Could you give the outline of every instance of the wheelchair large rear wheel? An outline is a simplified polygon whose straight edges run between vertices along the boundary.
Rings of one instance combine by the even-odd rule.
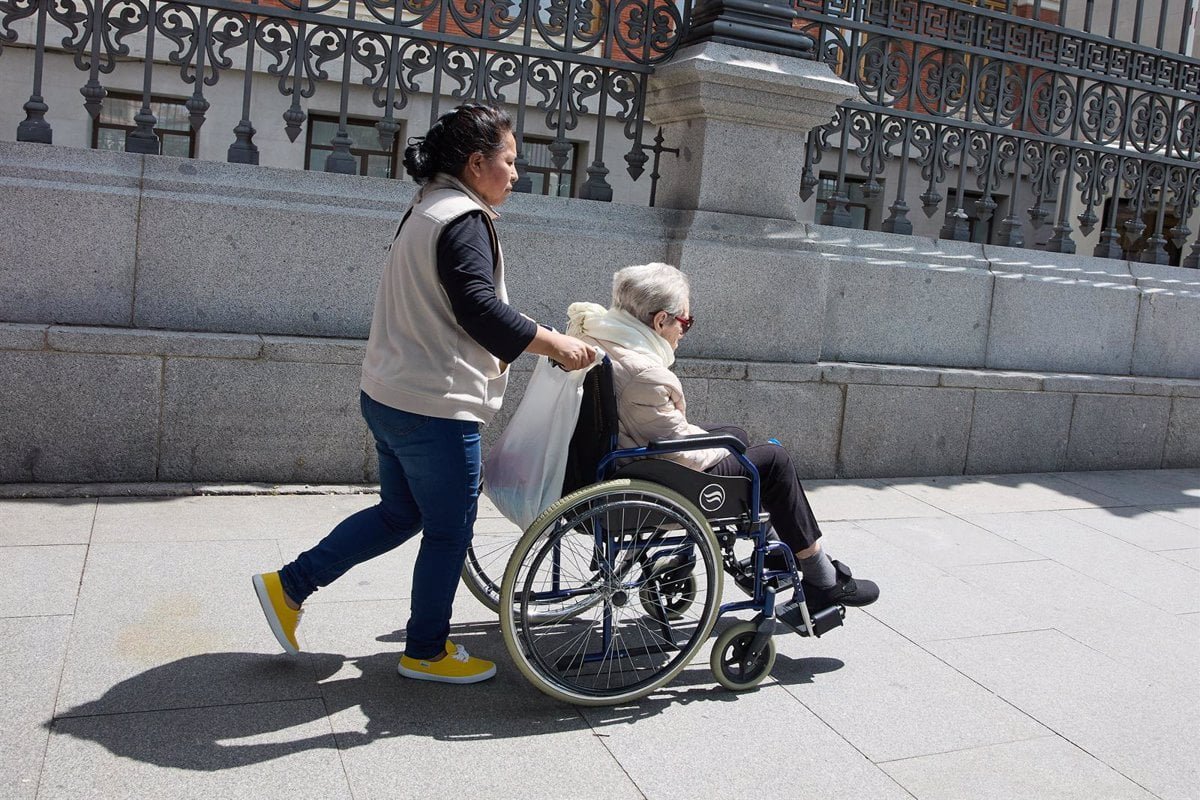
[[[471,594],[491,611],[498,613],[501,588],[504,571],[522,535],[521,530],[499,534],[484,534],[476,533],[467,552],[461,577]],[[532,619],[541,619],[549,615],[559,619],[571,608],[582,610],[597,599],[584,594],[576,603],[569,606],[555,600],[549,600],[544,604],[546,608],[538,610],[536,601],[531,603],[528,613]]]
[[[581,705],[608,705],[639,699],[670,681],[689,663],[708,638],[719,612],[723,578],[719,548],[705,517],[680,494],[652,482],[620,479],[589,486],[554,503],[533,523],[517,545],[505,573],[500,600],[500,619],[506,645],[519,670],[540,690],[558,699]],[[690,598],[687,604],[677,603],[679,583],[686,572]]]
[[[476,532],[468,549],[461,576],[464,583],[473,596],[486,607],[494,612],[498,612],[500,591],[504,572],[508,561],[523,532],[515,530],[504,532]]]

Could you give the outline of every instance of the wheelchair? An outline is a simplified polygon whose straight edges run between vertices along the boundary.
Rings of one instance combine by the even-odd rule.
[[[725,628],[713,644],[710,665],[718,683],[735,692],[753,688],[768,676],[775,662],[774,633],[790,630],[804,636],[818,636],[842,624],[846,609],[836,605],[811,614],[808,609],[793,552],[771,534],[768,516],[760,510],[759,475],[745,455],[746,444],[730,434],[698,435],[621,450],[616,447],[617,417],[610,362],[606,358],[585,377],[580,416],[572,437],[562,498],[545,509],[520,537],[475,537],[462,574],[471,593],[499,614],[505,644],[518,669],[541,691],[560,700],[584,706],[614,705],[640,699],[674,679],[703,647],[721,615],[751,611],[754,617]],[[751,477],[725,477],[708,474],[653,456],[714,447],[726,448],[743,462]],[[725,573],[749,598],[722,604]],[[775,551],[783,557],[784,569],[768,569],[765,558]],[[734,547],[749,542],[749,555],[740,558]]]

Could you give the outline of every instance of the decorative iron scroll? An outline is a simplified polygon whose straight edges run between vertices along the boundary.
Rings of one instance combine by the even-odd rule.
[[[340,119],[327,170],[353,172],[347,123],[348,100],[353,85],[367,86],[380,116],[376,126],[382,142],[390,142],[400,128],[397,118],[420,92],[432,99],[431,123],[445,106],[471,101],[515,105],[518,140],[524,133],[526,112],[540,113],[555,137],[549,148],[554,166],[564,168],[571,148],[565,136],[594,114],[593,157],[580,196],[609,201],[612,196],[603,155],[605,123],[610,117],[619,123],[632,147],[625,157],[629,174],[636,181],[649,158],[643,138],[646,77],[675,51],[684,33],[691,5],[670,0],[256,0],[0,0],[0,52],[19,41],[18,29],[30,30],[35,54],[33,89],[17,140],[50,143],[52,135],[41,91],[46,48],[56,42],[89,77],[81,90],[90,116],[97,118],[107,93],[101,77],[112,72],[120,58],[145,54],[142,104],[126,146],[134,152],[159,152],[151,103],[151,68],[156,59],[178,67],[180,81],[192,90],[186,103],[193,131],[203,124],[210,106],[204,92],[230,70],[243,70],[242,119],[236,127],[227,160],[258,164],[250,102],[255,65],[277,79],[278,91],[291,102],[282,115],[287,136],[294,141],[308,119],[302,100],[313,97],[320,82],[340,82]]]
[[[881,226],[887,232],[912,233],[905,194],[919,173],[923,210],[931,218],[941,206],[946,181],[955,182],[955,207],[946,206],[942,238],[968,240],[971,236],[964,200],[970,174],[976,219],[987,221],[997,209],[997,197],[1009,198],[1009,213],[997,225],[993,243],[1024,247],[1024,223],[1016,208],[1028,199],[1027,217],[1035,228],[1048,221],[1053,226],[1047,249],[1068,254],[1076,251],[1069,208],[1084,235],[1102,229],[1094,255],[1200,267],[1200,244],[1187,225],[1200,198],[1200,60],[1162,49],[1169,5],[1186,3],[1185,15],[1194,13],[1196,0],[1162,0],[1156,47],[1116,39],[1120,0],[1113,0],[1106,36],[1092,32],[1092,0],[1087,0],[1086,17],[1079,30],[1065,26],[1066,0],[1056,5],[994,0],[790,0],[798,14],[797,25],[818,41],[819,55],[842,78],[858,86],[859,96],[841,105],[836,120],[811,134],[801,192],[807,199],[818,182],[813,168],[827,151],[838,151],[837,184],[820,220],[827,224],[850,225],[847,171],[856,160],[863,194],[869,200],[884,191],[895,197]],[[879,184],[888,163],[899,159],[895,188]],[[1186,29],[1179,50],[1187,52]]]

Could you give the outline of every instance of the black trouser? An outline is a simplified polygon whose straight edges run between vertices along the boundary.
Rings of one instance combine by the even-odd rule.
[[[760,474],[760,501],[763,509],[769,513],[772,525],[781,540],[795,552],[810,548],[822,535],[799,480],[789,454],[783,447],[776,444],[750,445],[747,433],[743,429],[733,426],[701,426],[711,433],[721,433],[733,435],[747,445],[746,456]],[[715,475],[749,477],[749,472],[735,455],[731,454],[705,471]]]

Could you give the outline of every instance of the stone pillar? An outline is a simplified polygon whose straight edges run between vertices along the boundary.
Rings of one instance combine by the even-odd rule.
[[[649,83],[645,115],[654,125],[662,125],[667,146],[680,148],[679,158],[663,158],[656,206],[796,220],[800,203],[799,193],[807,131],[832,120],[837,104],[857,93],[852,85],[836,77],[825,63],[762,49],[752,49],[712,38],[682,47],[671,61],[657,68]]]

